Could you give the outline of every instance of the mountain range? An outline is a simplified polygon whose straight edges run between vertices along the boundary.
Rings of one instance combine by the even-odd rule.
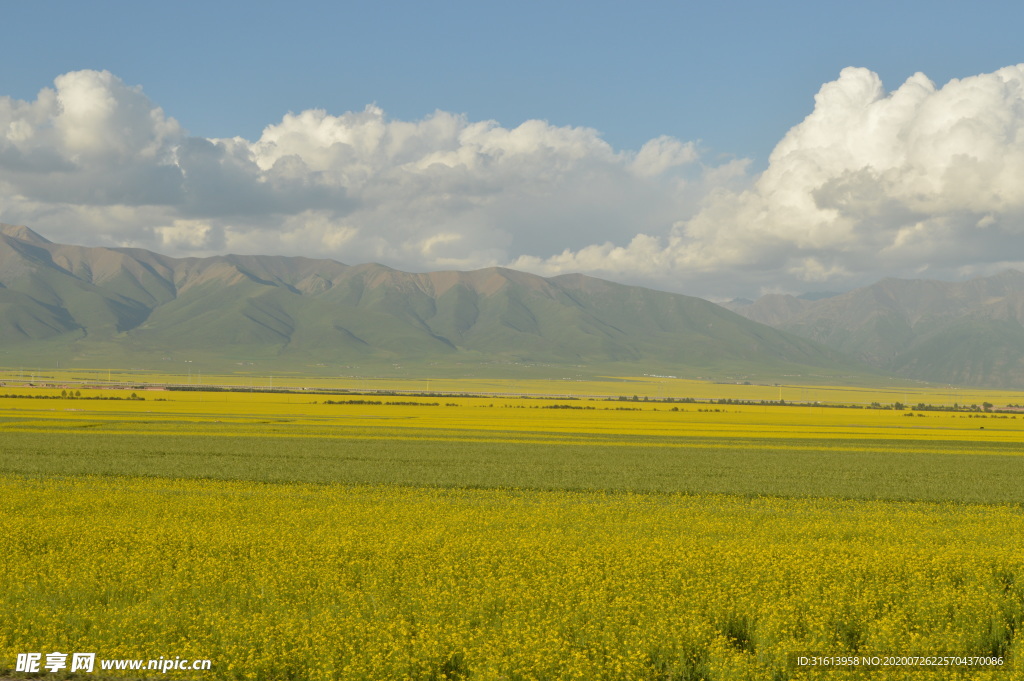
[[[864,370],[824,345],[756,322],[702,299],[618,284],[578,274],[547,278],[499,267],[463,272],[406,273],[373,263],[350,266],[332,260],[297,257],[228,255],[202,258],[173,258],[142,249],[86,247],[53,243],[24,226],[0,225],[0,364],[123,366],[161,368],[158,362],[199,361],[220,366],[225,363],[307,367],[319,366],[454,363],[521,365],[609,366],[680,375],[850,373]]]
[[[1024,273],[1009,269],[997,275],[960,282],[888,279],[849,292],[815,300],[776,294],[766,295],[756,301],[734,301],[726,306],[750,319],[824,344],[888,374],[934,382],[1010,388],[1024,388]]]
[[[141,366],[171,372],[180,360],[214,367],[255,364],[268,368],[488,365],[492,367],[555,366],[721,378],[892,376],[935,382],[1010,388],[1024,388],[1024,273],[1013,271],[963,282],[889,279],[844,294],[802,297],[775,294],[720,306],[699,298],[624,285],[578,274],[546,278],[505,268],[408,274],[379,264],[346,265],[332,260],[297,257],[233,255],[175,258],[136,248],[86,247],[53,243],[26,227],[0,224],[0,365]]]

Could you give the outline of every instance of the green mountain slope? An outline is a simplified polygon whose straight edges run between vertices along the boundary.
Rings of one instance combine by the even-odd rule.
[[[332,364],[458,361],[641,366],[657,371],[841,373],[859,370],[852,363],[819,344],[761,325],[701,299],[617,284],[580,275],[546,278],[497,267],[471,272],[404,273],[379,265],[348,266],[329,260],[263,256],[227,256],[175,259],[139,249],[88,248],[55,244],[22,227],[4,226],[0,232],[0,342],[7,360],[29,361],[46,353],[79,361],[137,363],[167,357],[199,356],[217,360]]]

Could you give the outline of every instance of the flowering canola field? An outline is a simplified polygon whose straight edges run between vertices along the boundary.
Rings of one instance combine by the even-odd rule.
[[[539,443],[551,443],[553,438],[571,436],[576,442],[617,442],[637,445],[637,437],[657,438],[656,446],[677,445],[697,437],[774,439],[787,448],[796,440],[826,437],[838,441],[878,439],[965,441],[971,443],[1024,441],[1024,414],[981,414],[936,411],[922,412],[815,406],[645,402],[586,399],[509,399],[453,397],[349,396],[262,393],[143,391],[144,400],[126,400],[131,391],[85,390],[80,400],[13,398],[0,399],[0,432],[62,432],[86,428],[98,433],[180,434],[184,429],[201,427],[204,435],[280,437],[380,437],[390,439],[428,438],[482,440],[531,438]],[[53,398],[62,391],[50,389],[30,391]],[[11,393],[30,392],[12,388]],[[112,396],[120,400],[98,400]]]
[[[921,679],[1024,679],[1019,636],[1024,624],[1023,417],[802,407],[471,398],[400,398],[417,404],[326,404],[320,395],[153,392],[139,400],[2,398],[0,413],[0,675],[28,678],[14,667],[19,653],[94,652],[101,658],[187,658],[212,660],[210,671],[160,673],[168,678],[225,679]],[[940,667],[924,672],[893,665],[866,672],[797,667],[795,658],[941,655],[999,657],[999,669]],[[110,671],[112,677],[154,678],[138,672]]]
[[[5,530],[1,538],[0,651],[98,651],[105,657],[154,658],[162,655],[212,659],[212,679],[481,679],[818,678],[792,665],[788,654],[1009,654],[1024,616],[1024,557],[1015,539],[1024,536],[1024,517],[1016,507],[662,495],[259,484],[252,483],[91,477],[32,479],[5,476],[0,481]],[[969,678],[1021,678],[1019,671],[974,671]],[[870,678],[905,678],[895,670],[870,672]],[[946,670],[927,678],[964,678]]]

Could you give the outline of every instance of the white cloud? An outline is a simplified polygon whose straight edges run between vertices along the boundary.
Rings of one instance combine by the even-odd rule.
[[[748,189],[710,189],[696,215],[677,224],[671,235],[653,240],[636,238],[623,247],[592,246],[543,259],[518,260],[522,266],[549,273],[578,269],[675,280],[707,293],[730,288],[739,292],[786,285],[800,290],[825,281],[832,286],[861,284],[886,275],[955,277],[1006,266],[1006,252],[1024,253],[1024,136],[1024,66],[1011,66],[993,73],[952,81],[940,89],[919,73],[888,94],[877,75],[863,68],[845,68],[836,81],[825,84],[817,95],[813,112],[777,144],[768,167]]]
[[[512,128],[439,110],[419,121],[393,121],[376,105],[334,116],[318,109],[291,114],[265,129],[258,140],[191,137],[142,92],[107,72],[81,71],[61,75],[32,102],[0,97],[0,221],[28,224],[56,241],[143,246],[177,255],[226,251],[331,257],[348,262],[376,261],[415,270],[508,264],[546,274],[580,271],[687,292],[721,296],[770,289],[830,288],[865,283],[883,275],[960,276],[1007,265],[1024,242],[1024,65],[936,86],[920,73],[888,93],[875,73],[851,67],[818,91],[813,111],[778,143],[763,174],[752,176],[745,158],[708,166],[695,144],[662,135],[633,151],[613,149],[595,130],[530,120]]]
[[[661,136],[644,144],[629,166],[633,172],[642,176],[651,176],[658,175],[673,167],[688,164],[697,161],[698,155],[695,145],[691,142],[683,143],[676,139],[666,136]]]
[[[174,201],[180,195],[180,176],[169,162],[171,150],[183,137],[179,124],[149,102],[139,88],[130,88],[108,72],[80,71],[62,75],[55,80],[55,89],[44,89],[33,103],[0,96],[0,181],[4,186],[4,195],[16,194],[50,203],[68,203],[85,205],[142,204]]]
[[[637,153],[613,150],[594,129],[556,126],[534,119],[508,129],[493,121],[469,121],[465,116],[439,111],[419,121],[391,121],[377,105],[335,116],[317,109],[291,114],[265,129],[258,140],[190,137],[140,90],[105,72],[81,71],[60,76],[31,103],[0,97],[0,220],[29,224],[56,240],[144,246],[175,254],[205,254],[217,249],[326,256],[350,262],[377,261],[418,270],[505,264],[521,254],[544,255],[602,240],[630,239],[637,231],[663,231],[694,203],[686,175],[699,175],[695,146],[665,136],[651,141]]]

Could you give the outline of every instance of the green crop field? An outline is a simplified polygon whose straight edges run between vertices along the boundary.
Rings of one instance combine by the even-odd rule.
[[[0,674],[28,678],[13,667],[20,653],[95,652],[98,659],[209,659],[211,670],[158,672],[156,677],[210,679],[599,679],[1024,678],[1018,634],[1024,624],[1024,419],[1010,414],[608,400],[329,396],[292,394],[88,391],[70,399],[56,389],[8,388],[16,397],[0,397],[0,613]],[[951,664],[924,671],[897,666],[851,672],[796,666],[794,657],[851,656],[898,660],[940,654],[1002,660],[998,669]],[[153,672],[98,670],[80,678],[153,678]]]

